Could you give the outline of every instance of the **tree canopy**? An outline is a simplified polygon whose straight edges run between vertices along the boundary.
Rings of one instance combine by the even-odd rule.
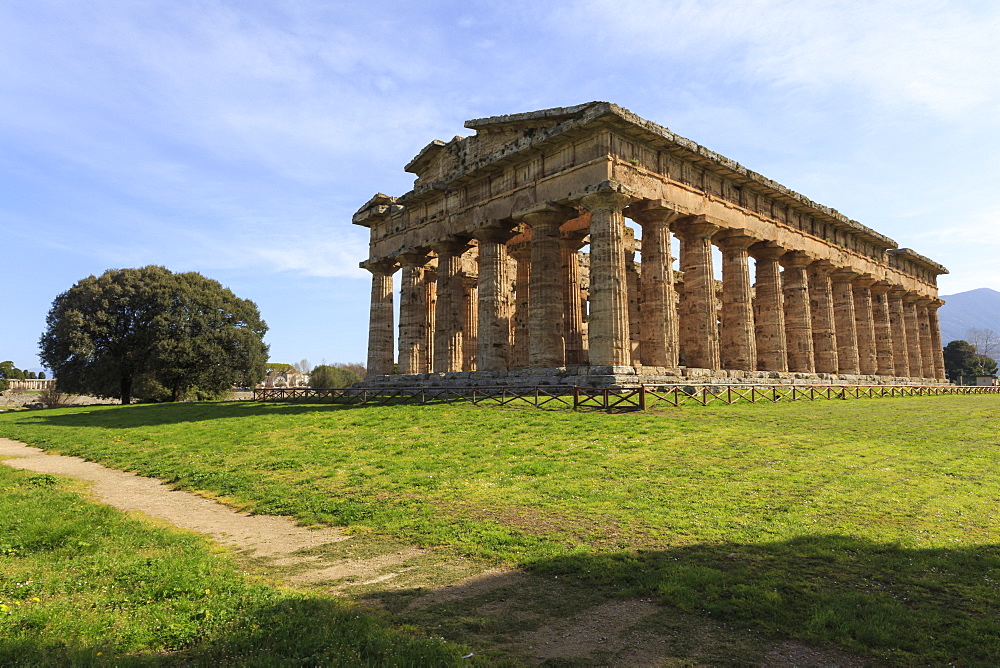
[[[310,386],[316,388],[340,388],[349,387],[353,384],[362,380],[364,373],[363,367],[356,365],[335,364],[331,365],[321,364],[313,369],[310,375]]]
[[[175,274],[163,267],[150,265],[142,268],[109,270],[100,276],[85,278],[54,299],[40,343],[42,362],[55,373],[62,391],[120,398],[126,404],[136,394],[149,399],[204,398],[217,395],[233,385],[251,385],[263,378],[268,349],[262,339],[267,330],[254,302],[238,298],[222,285],[195,272]]]
[[[944,357],[946,372],[949,379],[959,381],[965,376],[993,375],[997,373],[997,361],[988,355],[978,353],[975,346],[964,340],[956,340],[947,344],[944,349]]]

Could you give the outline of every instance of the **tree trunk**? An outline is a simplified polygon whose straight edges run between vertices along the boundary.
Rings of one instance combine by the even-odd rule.
[[[127,405],[131,404],[132,380],[131,376],[123,376],[121,380],[121,401],[122,405]]]
[[[176,402],[180,400],[181,391],[179,386],[175,385],[172,389],[172,393],[171,400],[172,402]]]

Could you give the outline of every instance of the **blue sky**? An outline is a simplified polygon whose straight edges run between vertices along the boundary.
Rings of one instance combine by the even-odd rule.
[[[0,306],[0,358],[37,369],[37,343],[53,298],[82,278],[111,268],[161,264],[175,271],[198,271],[257,303],[271,329],[267,338],[275,361],[365,361],[370,280],[356,264],[367,256],[367,230],[350,224],[351,214],[377,191],[400,196],[413,182],[401,169],[427,142],[466,133],[464,120],[607,99],[843,213],[948,266],[952,273],[939,279],[942,295],[983,287],[1000,288],[1000,205],[996,198],[1000,174],[1000,2],[970,0],[760,0],[521,2],[373,2],[156,0],[49,1],[0,0],[0,240],[4,261]]]

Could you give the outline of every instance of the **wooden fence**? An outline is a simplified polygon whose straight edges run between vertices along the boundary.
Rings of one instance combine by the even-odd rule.
[[[363,389],[357,388],[262,388],[253,390],[253,401],[298,401],[347,405],[373,405],[469,402],[476,404],[552,406],[618,411],[644,410],[661,404],[667,406],[723,404],[798,401],[868,399],[892,397],[988,394],[1000,394],[1000,387],[955,386],[861,385],[670,384],[666,385],[645,385],[634,388],[602,389],[573,386],[556,386],[433,388],[424,387]]]

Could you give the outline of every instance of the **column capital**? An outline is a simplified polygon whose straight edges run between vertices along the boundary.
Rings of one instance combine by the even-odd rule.
[[[889,290],[889,297],[897,299],[902,299],[907,293],[906,289],[898,285],[892,285]]]
[[[762,241],[749,246],[749,252],[754,258],[760,260],[778,260],[786,251],[786,249],[774,242],[766,241]]]
[[[392,259],[385,258],[377,260],[370,259],[362,262],[358,265],[374,274],[391,275],[399,268],[398,263]]]
[[[530,227],[553,225],[557,226],[579,215],[576,209],[553,202],[546,201],[518,211],[513,214],[514,219],[522,222]]]
[[[509,254],[517,260],[526,259],[530,259],[531,246],[530,242],[525,241],[511,244],[508,244],[507,248]]]
[[[936,310],[945,305],[946,301],[942,299],[936,297],[931,300],[929,304],[929,308]]]
[[[845,282],[850,283],[854,281],[854,279],[860,276],[860,272],[858,272],[849,268],[839,267],[830,272],[831,278],[834,282],[840,283]]]
[[[816,259],[809,266],[810,270],[817,273],[826,275],[833,271],[837,267],[834,263],[827,259]]]
[[[872,294],[877,295],[886,295],[893,289],[893,285],[885,280],[878,280],[870,286]]]
[[[562,232],[560,240],[561,248],[572,251],[578,251],[587,243],[588,235],[586,230],[574,230],[576,231]]]
[[[516,235],[515,231],[511,229],[512,224],[491,224],[473,231],[472,236],[477,240],[483,242],[504,243]]]
[[[652,200],[646,199],[629,204],[623,211],[624,215],[642,226],[653,225],[665,225],[669,227],[672,223],[683,215],[670,206],[666,200]]]
[[[779,263],[786,268],[803,268],[812,263],[813,258],[803,251],[788,251],[779,259]]]
[[[851,281],[855,286],[863,288],[870,288],[880,280],[870,274],[862,274]]]
[[[715,234],[714,240],[722,248],[732,250],[745,250],[755,243],[759,241],[759,237],[754,236],[750,230],[739,228],[726,228]]]
[[[922,295],[916,300],[916,304],[920,307],[927,308],[935,299],[926,295]]]
[[[411,265],[423,266],[429,261],[428,250],[423,248],[418,249],[407,249],[397,254],[394,258],[403,266]]]
[[[903,301],[906,303],[912,303],[916,304],[916,303],[925,296],[920,293],[912,290],[906,290],[902,296]]]
[[[706,217],[698,215],[680,218],[674,222],[673,229],[677,235],[688,239],[695,238],[711,238],[722,227],[718,224],[708,221]]]
[[[614,180],[608,180],[589,186],[571,196],[570,201],[577,202],[582,206],[592,212],[599,210],[620,212],[629,203],[638,199],[637,193],[629,187]]]
[[[459,237],[452,236],[437,240],[429,244],[431,249],[440,256],[441,254],[460,255],[470,248],[467,240]]]

